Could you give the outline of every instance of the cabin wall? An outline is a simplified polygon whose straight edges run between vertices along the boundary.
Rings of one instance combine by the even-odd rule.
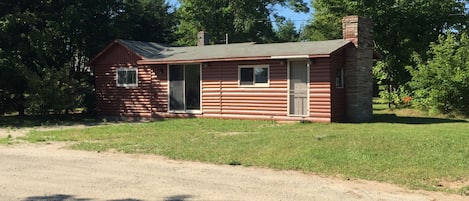
[[[249,61],[227,62],[214,62],[203,64],[202,71],[202,108],[203,116],[208,117],[244,118],[273,119],[277,117],[287,117],[287,64],[286,60],[263,60],[261,61]],[[269,65],[269,70],[270,78],[269,87],[250,87],[238,86],[238,69],[240,65]]]
[[[272,60],[232,62],[213,62],[202,65],[202,112],[204,117],[231,118],[256,119],[287,120],[304,120],[318,122],[332,122],[331,107],[331,60],[327,58],[315,59],[310,61],[310,88],[309,107],[310,113],[309,117],[288,117],[288,60]],[[238,67],[241,65],[265,65],[269,65],[270,80],[269,87],[244,87],[238,85]]]
[[[108,117],[150,118],[152,115],[152,104],[154,93],[154,85],[152,82],[152,78],[156,76],[156,75],[153,69],[147,66],[138,66],[137,63],[139,57],[129,51],[125,48],[115,43],[106,54],[102,55],[98,61],[94,63],[94,67],[93,69],[95,76],[96,102],[97,112],[99,116]],[[138,68],[138,87],[117,87],[116,80],[116,68]]]
[[[97,106],[98,115],[102,116],[132,118],[190,117],[194,116],[220,118],[251,119],[280,120],[303,120],[317,122],[328,122],[340,120],[344,114],[344,91],[335,89],[335,68],[344,62],[342,53],[335,55],[331,58],[317,58],[309,60],[310,83],[309,104],[309,117],[288,117],[288,60],[284,59],[270,60],[240,61],[227,61],[202,63],[201,115],[181,114],[168,113],[168,73],[167,65],[137,65],[139,57],[129,52],[124,47],[117,45],[95,62],[94,69],[96,84]],[[253,87],[239,86],[239,80],[238,70],[240,65],[269,65],[269,87]],[[138,87],[116,87],[116,69],[121,67],[138,68]]]
[[[151,68],[153,72],[152,77],[152,88],[153,86],[152,93],[153,91],[152,97],[153,113],[153,117],[158,117],[162,115],[158,113],[167,112],[168,110],[168,78],[167,65],[162,64],[164,65],[151,65]]]
[[[317,58],[311,60],[310,69],[310,118],[315,122],[331,122],[331,66],[331,62],[330,58]]]
[[[337,70],[343,69],[343,74],[346,71],[345,58],[346,55],[344,50],[340,50],[340,51],[336,53],[331,56],[331,77],[330,75],[331,81],[331,109],[332,121],[337,122],[342,122],[346,120],[346,105],[345,86],[340,88],[336,86],[336,76]],[[349,48],[355,48],[350,46]],[[345,81],[345,77],[344,79],[343,81]]]

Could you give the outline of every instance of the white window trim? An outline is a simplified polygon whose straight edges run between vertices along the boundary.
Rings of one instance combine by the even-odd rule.
[[[116,86],[119,87],[138,87],[138,81],[139,83],[138,74],[138,68],[117,68],[116,71],[116,78],[115,76],[116,82]],[[136,83],[134,84],[119,84],[118,81],[118,72],[120,71],[132,71],[136,72]]]
[[[202,71],[203,63],[185,63],[183,64],[167,64],[166,67],[168,87],[167,88],[167,99],[168,107],[167,111],[168,113],[179,114],[194,114],[198,115],[203,114],[203,97],[202,99],[203,94],[203,90],[202,85],[203,87],[202,75],[203,69]],[[186,110],[188,109],[180,110],[171,110],[170,107],[170,96],[171,86],[169,82],[170,82],[170,66],[172,66],[173,65],[181,65],[185,67],[185,66],[190,65],[199,65],[200,73],[200,78],[199,76],[200,82],[200,109],[198,110]],[[184,91],[185,89],[185,84],[184,85]],[[184,73],[185,75],[185,70]],[[185,78],[184,81],[185,82]]]
[[[270,65],[265,64],[263,65],[239,65],[238,68],[238,87],[248,88],[257,87],[269,87],[270,85]],[[267,68],[267,83],[255,83],[255,75],[253,74],[253,81],[254,83],[251,85],[246,85],[241,84],[241,68]],[[253,72],[255,72],[255,70],[253,69]]]

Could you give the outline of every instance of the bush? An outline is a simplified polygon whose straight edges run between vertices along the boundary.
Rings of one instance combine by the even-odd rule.
[[[59,69],[49,68],[45,68],[39,73],[30,75],[28,82],[28,89],[26,92],[26,109],[29,114],[38,114],[40,115],[53,113],[54,114],[62,114],[74,110],[75,108],[82,107],[86,90],[90,88],[88,83],[75,78],[69,74],[69,69],[65,68]]]
[[[417,55],[413,57],[418,65],[414,68],[408,68],[413,78],[409,84],[414,90],[413,104],[421,109],[440,112],[445,114],[450,113],[460,113],[465,115],[469,115],[469,38],[467,34],[457,35],[451,33],[446,36],[440,36],[438,43],[434,43],[430,45],[430,49],[428,53],[428,61],[424,61]]]

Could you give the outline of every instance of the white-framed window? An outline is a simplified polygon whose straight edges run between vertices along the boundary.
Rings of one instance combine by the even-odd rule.
[[[344,73],[343,68],[337,68],[336,71],[336,88],[344,88]]]
[[[138,69],[136,68],[118,68],[116,74],[116,85],[119,87],[137,87],[138,85]]]
[[[269,65],[241,65],[243,66],[239,66],[239,77],[239,86],[254,87],[265,87],[269,85]]]

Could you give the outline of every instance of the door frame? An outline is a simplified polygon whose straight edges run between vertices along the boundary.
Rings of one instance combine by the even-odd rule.
[[[308,59],[288,59],[287,62],[287,115],[290,117],[309,117],[310,115],[310,90],[311,92],[310,85],[310,71],[311,61]],[[304,115],[294,115],[290,113],[290,88],[290,71],[291,65],[290,65],[292,61],[304,61],[306,62],[307,80],[307,103],[306,114]]]
[[[202,67],[202,63],[183,63],[181,64],[167,64],[167,83],[168,89],[167,94],[168,106],[168,110],[167,108],[168,113],[183,114],[202,114]],[[199,97],[200,105],[199,110],[187,110],[185,92],[186,88],[185,81],[186,83],[185,70],[185,66],[187,66],[188,65],[199,65],[199,73],[200,71],[199,80]],[[171,90],[170,77],[170,66],[172,65],[182,65],[184,70],[183,69],[184,77],[184,83],[183,87],[184,91],[184,110],[172,110],[170,109],[171,99],[170,95]]]

